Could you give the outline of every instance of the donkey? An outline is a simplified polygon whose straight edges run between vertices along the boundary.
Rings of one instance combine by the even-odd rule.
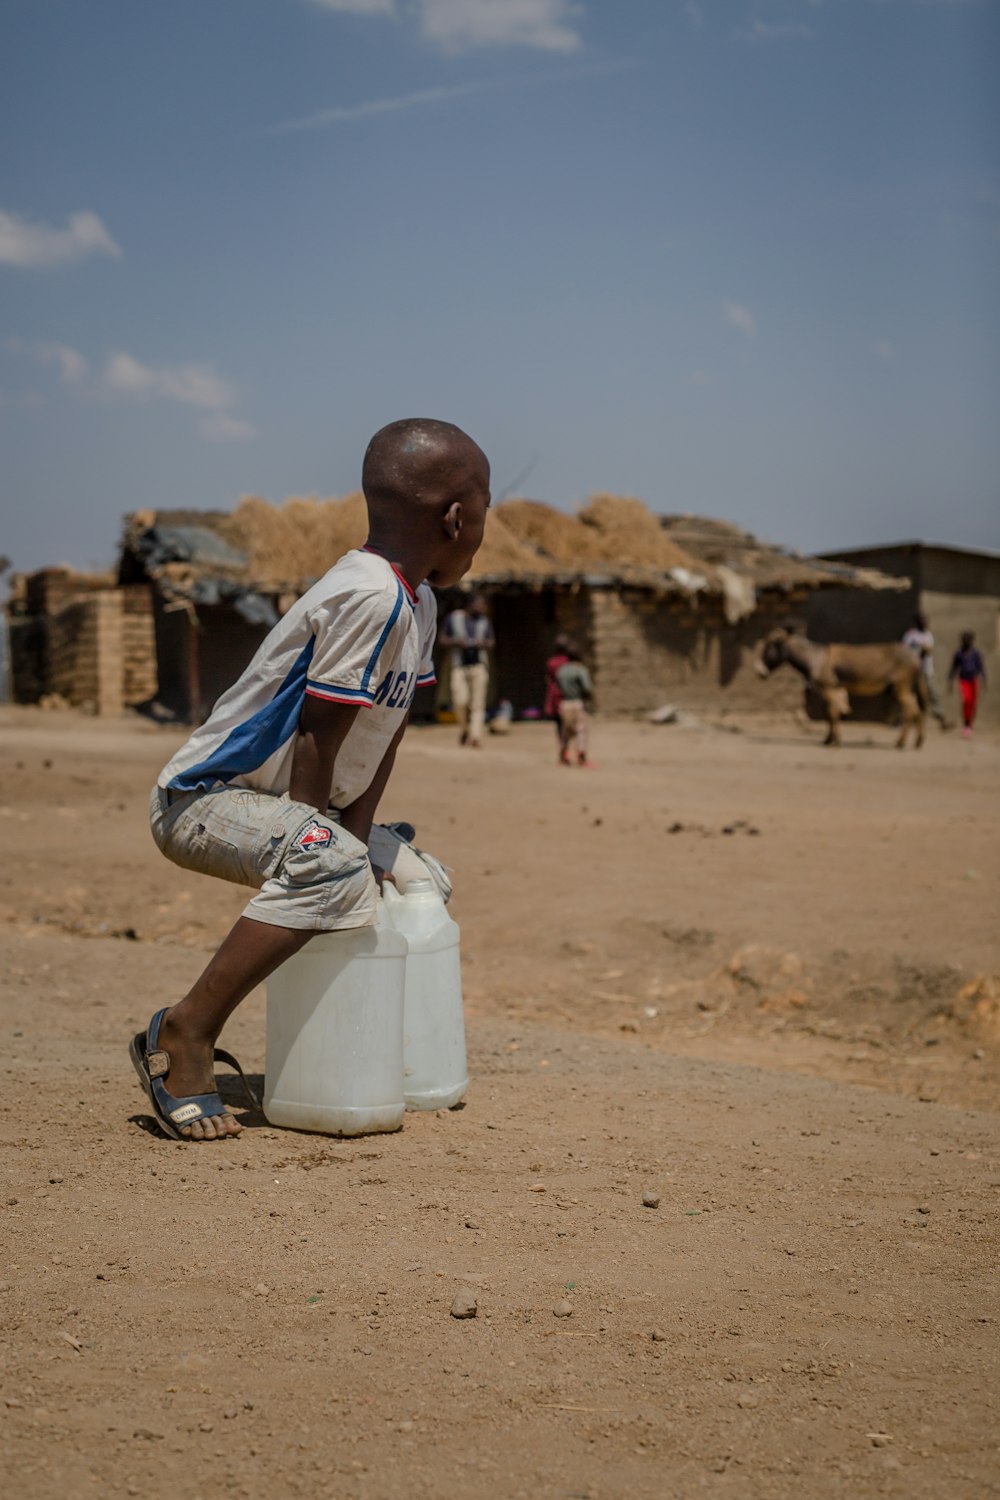
[[[766,637],[755,669],[764,678],[787,662],[822,696],[829,728],[825,744],[841,746],[840,717],[850,713],[849,695],[877,696],[891,689],[899,706],[902,720],[896,748],[904,748],[911,724],[915,729],[915,749],[923,745],[927,694],[918,656],[905,645],[894,643],[864,645],[816,644],[789,626],[777,628]]]

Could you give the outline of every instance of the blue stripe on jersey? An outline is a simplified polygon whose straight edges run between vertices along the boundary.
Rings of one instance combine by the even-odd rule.
[[[334,698],[342,701],[347,700],[370,706],[374,700],[374,695],[369,691],[339,686],[335,684],[325,683],[309,679],[306,684],[306,692],[316,696]]]
[[[270,702],[230,732],[226,738],[205,760],[177,774],[169,783],[170,789],[184,791],[207,789],[220,782],[226,782],[255,770],[274,754],[296,730],[301,711],[309,667],[315,644],[315,636],[311,636]]]
[[[384,628],[363,674],[360,687],[363,692],[367,692],[372,674],[385,644],[399,615],[404,598],[404,593],[402,585],[397,578],[397,596],[395,604],[389,619]]]

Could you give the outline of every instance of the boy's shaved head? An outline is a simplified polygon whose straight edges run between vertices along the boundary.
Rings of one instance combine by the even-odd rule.
[[[409,418],[386,425],[371,439],[363,462],[362,482],[369,518],[369,548],[408,568],[417,582],[424,578],[441,587],[449,587],[464,577],[483,538],[489,502],[490,466],[483,451],[467,434],[451,423],[425,418]]]
[[[485,457],[471,438],[455,425],[434,419],[410,418],[394,422],[380,429],[370,441],[363,463],[362,485],[369,507],[408,505],[427,499],[437,498],[446,475],[456,464],[485,462]]]

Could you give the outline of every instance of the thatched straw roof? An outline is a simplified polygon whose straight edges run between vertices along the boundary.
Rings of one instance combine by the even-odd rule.
[[[906,585],[873,569],[857,568],[822,558],[804,557],[795,550],[762,541],[733,523],[712,518],[686,514],[661,517],[660,524],[666,536],[697,558],[701,565],[716,569],[727,569],[749,580],[758,592],[769,591],[791,592],[800,589],[849,586],[872,589],[897,589]]]
[[[704,571],[700,564],[664,533],[656,516],[637,498],[597,494],[575,514],[565,513],[541,501],[520,499],[508,500],[497,507],[496,515],[519,540],[535,552],[535,572],[568,571],[586,573],[596,570],[622,577],[670,574],[671,570]],[[479,574],[490,570],[478,557],[474,568]]]
[[[267,593],[301,592],[324,573],[347,551],[364,543],[368,531],[363,495],[356,493],[341,499],[291,497],[278,506],[255,496],[245,497],[232,512],[174,510],[137,512],[127,517],[123,546],[122,581],[138,567],[177,594],[206,577],[221,577]],[[512,534],[500,516],[490,513],[484,542],[476,559],[479,573],[527,573],[539,566],[538,554]]]
[[[864,587],[898,586],[870,570],[800,558],[797,554],[767,545],[728,523],[688,516],[659,518],[636,498],[598,494],[573,515],[536,500],[514,499],[501,503],[488,516],[484,542],[468,578],[472,582],[541,587],[552,584],[632,585],[667,593],[722,595],[740,616],[752,609],[756,590],[852,585]],[[252,596],[272,598],[302,593],[347,551],[364,543],[367,529],[363,496],[356,492],[339,500],[292,496],[279,506],[255,496],[245,497],[232,512],[146,511],[127,516],[119,576],[121,582],[153,577],[167,594],[201,603]]]

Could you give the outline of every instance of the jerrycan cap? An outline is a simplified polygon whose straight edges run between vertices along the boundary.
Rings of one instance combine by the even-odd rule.
[[[435,890],[434,883],[429,879],[410,880],[407,884],[404,893],[407,897],[412,896],[425,897],[433,894]]]

